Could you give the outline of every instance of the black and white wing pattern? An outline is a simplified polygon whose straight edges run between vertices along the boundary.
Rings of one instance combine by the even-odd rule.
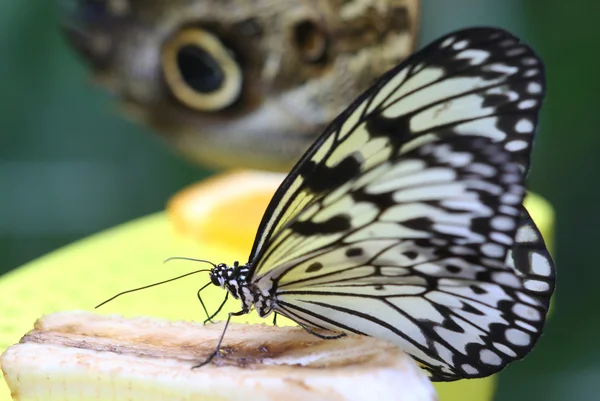
[[[257,271],[271,268],[285,261],[265,255],[273,250],[268,243],[300,211],[325,194],[335,190],[370,168],[418,146],[447,136],[470,135],[483,136],[500,143],[525,170],[529,170],[529,158],[539,110],[545,93],[544,66],[532,50],[508,32],[493,28],[472,28],[449,34],[433,42],[384,75],[331,124],[304,155],[284,181],[273,198],[263,218],[249,259]]]
[[[275,194],[262,221],[250,256],[248,279],[256,290],[273,298],[273,310],[311,329],[358,333],[388,339],[415,357],[436,381],[487,376],[529,353],[542,331],[554,285],[554,267],[540,234],[522,205],[530,151],[545,87],[542,64],[532,50],[506,31],[490,28],[475,28],[456,32],[437,40],[385,75],[336,119],[299,162]]]
[[[407,152],[398,160],[390,161],[369,170],[353,182],[343,194],[330,193],[303,211],[285,231],[306,233],[310,239],[292,249],[299,256],[293,261],[276,267],[254,281],[259,288],[274,288],[277,305],[276,311],[303,325],[316,329],[362,334],[390,340],[421,362],[435,380],[452,380],[468,377],[482,377],[495,373],[512,360],[521,358],[529,352],[542,330],[551,293],[553,268],[550,257],[536,251],[537,232],[528,223],[518,227],[521,217],[519,212],[524,193],[522,172],[518,164],[510,161],[510,154],[488,138],[464,136],[457,138],[445,138]],[[323,248],[317,246],[323,227],[338,236],[334,245]],[[346,225],[319,224],[332,218],[348,221]]]
[[[521,213],[514,244],[507,254],[506,265],[516,270],[517,274],[523,282],[523,286],[547,309],[550,305],[550,299],[554,291],[555,285],[555,269],[552,258],[548,250],[541,234],[526,209],[523,206]]]

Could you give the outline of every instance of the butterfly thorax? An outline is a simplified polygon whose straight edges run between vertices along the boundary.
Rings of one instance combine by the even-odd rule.
[[[241,265],[236,261],[232,266],[222,263],[217,265],[211,271],[210,276],[211,282],[215,285],[227,290],[234,298],[241,301],[243,310],[248,312],[254,307],[260,316],[264,317],[270,314],[273,308],[273,297],[258,290],[248,279],[251,265],[249,263]]]

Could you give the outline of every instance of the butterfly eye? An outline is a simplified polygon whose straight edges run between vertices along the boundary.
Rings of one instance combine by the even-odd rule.
[[[214,35],[208,31],[196,28],[191,28],[180,32],[165,44],[162,51],[162,67],[164,76],[169,89],[174,96],[186,106],[199,111],[215,111],[223,109],[233,104],[240,96],[242,90],[243,78],[240,67],[231,51]]]
[[[210,274],[210,279],[213,285],[218,286],[220,286],[220,283],[218,278],[216,274]]]
[[[327,61],[328,39],[325,31],[313,21],[308,20],[304,20],[295,25],[293,33],[293,40],[301,59],[306,62],[312,64],[323,64]]]

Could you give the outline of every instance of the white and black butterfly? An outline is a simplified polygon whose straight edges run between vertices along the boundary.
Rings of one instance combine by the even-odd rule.
[[[332,123],[305,154],[277,190],[262,220],[247,264],[217,265],[210,272],[211,281],[242,302],[242,310],[229,316],[245,314],[255,309],[262,318],[274,312],[288,317],[312,333],[327,338],[336,338],[345,333],[357,333],[389,340],[417,359],[436,381],[493,375],[511,361],[522,358],[531,350],[542,331],[554,286],[554,266],[540,233],[522,205],[532,143],[545,88],[543,64],[529,47],[502,29],[474,28],[451,33],[432,43],[383,76]]]

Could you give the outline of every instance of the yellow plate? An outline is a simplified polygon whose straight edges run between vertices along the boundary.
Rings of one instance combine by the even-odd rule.
[[[195,196],[184,198],[179,193],[170,204],[168,216],[162,212],[124,224],[63,248],[0,277],[0,351],[19,341],[20,337],[32,328],[33,322],[41,315],[57,311],[78,309],[92,310],[94,306],[118,292],[167,279],[196,269],[209,267],[190,262],[178,261],[162,264],[163,259],[173,256],[187,256],[228,263],[238,260],[245,261],[250,249],[249,243],[264,208],[259,204],[266,202],[270,196],[263,196],[266,191],[272,191],[281,178],[276,176],[258,178],[249,173],[242,173],[243,181],[250,184],[238,198],[238,204],[231,203],[230,184],[240,190],[240,173],[222,175],[195,188]],[[209,280],[206,273],[121,297],[101,308],[99,313],[116,313],[128,316],[147,315],[180,320],[203,320],[205,316],[196,297],[196,291]],[[484,401],[492,399],[495,383],[494,377],[483,379],[436,384],[441,401]],[[554,213],[545,200],[531,194],[526,201],[526,205],[548,242],[551,242]],[[223,291],[211,285],[203,294],[209,310],[214,310],[223,299]],[[220,223],[213,217],[221,215],[223,206],[232,213],[227,216],[227,230],[213,225]],[[239,309],[239,303],[231,300],[218,317],[222,318],[225,313]],[[7,386],[0,384],[0,401],[10,400]],[[262,320],[253,314],[239,320],[257,322]],[[194,205],[197,218],[189,217],[189,205]],[[244,203],[244,199],[253,199],[250,205]]]

